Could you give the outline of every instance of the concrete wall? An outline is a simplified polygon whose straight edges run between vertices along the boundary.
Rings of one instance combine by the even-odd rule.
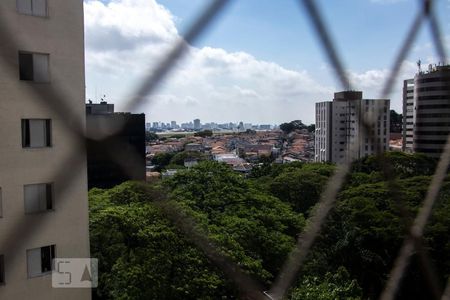
[[[2,141],[0,145],[0,187],[2,188],[3,216],[0,220],[0,253],[5,255],[5,285],[0,286],[0,299],[90,299],[90,289],[52,289],[51,284],[51,275],[28,278],[27,273],[26,250],[56,244],[56,257],[89,257],[87,184],[85,152],[65,125],[84,127],[85,117],[84,94],[84,53],[83,0],[48,0],[48,17],[37,17],[17,13],[15,0],[1,0],[0,5],[0,26],[10,32],[17,41],[17,47],[3,39],[0,45],[0,137]],[[50,83],[36,83],[19,80],[18,50],[50,54]],[[29,149],[22,147],[21,119],[33,118],[52,119],[52,147]],[[54,190],[54,210],[32,215],[25,215],[23,185],[28,184],[53,182]],[[62,93],[53,99],[48,93],[50,86],[55,87]],[[61,116],[56,113],[57,108],[70,113],[71,117]],[[36,95],[35,90],[46,96],[44,101]],[[73,163],[66,163],[69,157]],[[49,100],[52,105],[46,105]]]

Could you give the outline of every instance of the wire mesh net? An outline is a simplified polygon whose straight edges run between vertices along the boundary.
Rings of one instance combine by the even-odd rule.
[[[209,240],[207,234],[198,230],[195,226],[195,221],[164,201],[159,202],[160,206],[188,238],[196,244],[207,256],[215,264],[238,286],[244,298],[251,299],[283,299],[301,271],[306,259],[322,229],[351,168],[352,161],[349,161],[339,165],[325,188],[318,206],[298,240],[296,245],[275,280],[269,291],[265,291],[261,284],[241,269],[239,265],[224,254]],[[381,299],[394,299],[401,283],[413,254],[423,257],[423,274],[432,283],[436,281],[432,266],[425,249],[421,244],[424,234],[424,229],[431,216],[450,163],[450,137],[442,154],[425,198],[417,215],[411,224],[409,233],[405,238],[386,283]],[[166,77],[170,81],[170,74],[176,63],[187,52],[187,47],[200,37],[220,12],[234,1],[228,0],[214,0],[206,7],[181,39],[177,41],[156,68],[149,70],[137,89],[131,93],[132,97],[127,101],[126,110],[132,111],[144,102],[148,102],[149,97]],[[37,87],[32,89],[36,100],[40,101],[40,105],[47,107],[61,119],[66,120],[63,124],[71,134],[77,145],[68,155],[65,162],[60,164],[61,168],[54,171],[53,177],[68,187],[79,172],[84,172],[78,153],[84,151],[87,143],[102,143],[112,135],[106,134],[94,138],[85,136],[84,124],[77,117],[68,103],[63,101],[65,93],[55,85],[51,85],[44,89]],[[439,24],[434,12],[432,0],[421,0],[420,8],[412,22],[398,53],[395,58],[380,98],[385,98],[391,93],[403,62],[411,49],[420,29],[428,22],[433,42],[441,61],[447,61],[446,53]],[[317,36],[324,53],[334,70],[335,75],[343,89],[350,90],[351,84],[344,65],[318,6],[314,0],[298,0],[299,7],[306,12],[314,32]],[[40,224],[36,222],[32,228],[24,217],[17,220],[13,231],[0,241],[0,245],[7,245],[10,252],[21,247],[32,234],[40,229]],[[2,43],[0,49],[3,67],[15,70],[16,64],[7,58],[12,49],[18,49],[19,42],[14,35],[14,30],[5,18],[0,18],[0,39]],[[380,160],[382,170],[392,195],[398,195],[391,168],[387,162]],[[449,299],[450,284],[445,288],[430,283],[429,287],[436,298]],[[116,144],[103,148],[121,163],[118,152],[123,146]],[[373,137],[373,120],[365,118],[363,123],[366,134]],[[12,257],[6,264],[14,264],[16,258]],[[124,165],[125,171],[132,172],[129,165]],[[66,172],[66,166],[71,166],[71,172]],[[137,154],[126,153],[135,157],[138,162]],[[381,152],[381,145],[377,144],[377,149]],[[65,205],[63,196],[60,204]]]

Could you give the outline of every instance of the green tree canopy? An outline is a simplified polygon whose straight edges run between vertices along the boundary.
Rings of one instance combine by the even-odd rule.
[[[237,259],[245,269],[264,281],[270,280],[278,270],[295,242],[295,236],[300,231],[304,224],[303,216],[292,211],[291,207],[274,197],[266,194],[255,188],[242,176],[232,171],[227,165],[209,161],[205,161],[185,172],[179,172],[165,183],[171,191],[171,196],[178,202],[189,208],[193,214],[200,216],[205,227],[210,233],[212,239],[229,250],[233,258]]]
[[[299,287],[294,289],[291,294],[290,300],[354,300],[361,299],[362,295],[362,290],[359,286],[356,280],[351,280],[350,275],[344,267],[339,267],[335,273],[327,272],[323,279],[316,276],[307,276],[300,282]]]
[[[184,151],[176,154],[171,158],[170,163],[170,164],[179,165],[183,166],[186,159],[193,159],[202,160],[206,159],[204,154],[194,151]]]
[[[91,249],[92,256],[99,259],[99,286],[96,292],[98,297],[106,299],[216,299],[224,295],[232,295],[236,293],[224,277],[221,272],[209,263],[205,255],[184,238],[183,234],[166,218],[158,206],[154,205],[153,201],[160,201],[161,197],[160,191],[138,183],[126,182],[110,190],[92,189],[89,194],[90,202],[90,227]]]
[[[213,132],[210,130],[204,130],[202,131],[197,132],[193,135],[195,136],[202,137],[209,137],[213,135]]]
[[[285,133],[287,134],[297,129],[305,129],[308,127],[300,120],[295,120],[288,123],[283,123],[280,125],[280,129]]]
[[[150,142],[158,140],[159,138],[157,134],[153,132],[149,131],[145,131],[145,140],[146,142]]]

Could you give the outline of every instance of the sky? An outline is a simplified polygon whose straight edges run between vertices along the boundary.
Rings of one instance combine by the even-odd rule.
[[[195,43],[187,46],[187,51],[153,93],[146,98],[144,103],[134,109],[133,113],[145,113],[147,122],[162,121],[188,122],[198,118],[203,122],[247,122],[257,124],[278,124],[296,119],[308,124],[314,123],[316,102],[331,101],[334,93],[345,88],[341,86],[299,1],[293,0],[232,0]],[[210,0],[85,0],[86,98],[98,102],[103,97],[120,111],[132,97],[146,75],[152,73],[165,55],[184,34]],[[379,98],[385,80],[419,7],[419,0],[316,0],[354,89],[363,91],[364,97],[372,99]],[[417,70],[416,62],[420,59],[424,68],[440,61],[433,46],[428,23],[425,23],[401,68],[399,76],[389,97],[392,109],[401,112],[402,79],[413,78]],[[435,7],[447,53],[450,57],[450,0],[436,0]]]

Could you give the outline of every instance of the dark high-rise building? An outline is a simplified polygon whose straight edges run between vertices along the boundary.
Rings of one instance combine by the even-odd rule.
[[[200,119],[195,119],[194,122],[194,129],[197,130],[201,129],[201,126]]]
[[[415,75],[413,83],[411,80],[405,81],[404,96],[404,111],[406,115],[404,119],[404,147],[406,151],[411,150],[415,152],[420,152],[432,157],[438,158],[443,151],[450,129],[450,65],[437,66],[429,65],[428,71],[420,71]]]
[[[86,123],[87,135],[91,139],[87,144],[88,180],[88,187],[109,188],[128,180],[145,180],[145,114],[140,114],[122,113],[114,112],[114,105],[102,101],[99,105],[90,103],[86,105]]]

